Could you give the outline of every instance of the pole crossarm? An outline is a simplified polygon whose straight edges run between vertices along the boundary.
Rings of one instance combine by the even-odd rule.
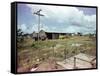
[[[38,15],[39,16],[43,16],[45,15],[39,13],[43,10],[40,9],[39,11],[32,13]]]

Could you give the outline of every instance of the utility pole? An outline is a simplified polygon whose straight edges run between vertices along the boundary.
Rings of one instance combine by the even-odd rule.
[[[39,10],[33,13],[34,14],[38,16],[38,31],[37,35],[38,39],[38,46],[39,44],[39,38],[40,26],[40,17],[45,15],[39,13],[43,10],[39,9]],[[38,53],[39,55],[40,51],[39,48],[38,50],[39,50]],[[40,60],[39,58],[38,61]]]
[[[38,41],[39,41],[39,37],[40,25],[40,16],[44,16],[45,15],[39,13],[43,10],[39,9],[38,11],[33,13],[34,14],[38,16],[38,35],[37,33],[38,37]]]

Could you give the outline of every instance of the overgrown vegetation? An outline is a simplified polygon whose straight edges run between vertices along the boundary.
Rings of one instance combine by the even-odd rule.
[[[39,41],[35,41],[31,38],[27,38],[22,42],[18,44],[18,46],[21,45],[21,47],[18,47],[18,67],[29,68],[36,64],[39,64],[45,61],[46,60],[47,60],[51,57],[55,58],[56,61],[60,61],[64,60],[64,59],[75,55],[81,52],[84,53],[92,55],[95,55],[96,53],[96,42],[95,37],[93,38],[94,37],[84,36],[72,36],[74,37],[69,37],[65,39],[59,39],[51,40]]]

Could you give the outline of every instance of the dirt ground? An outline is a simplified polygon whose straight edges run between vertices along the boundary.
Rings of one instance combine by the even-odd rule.
[[[57,61],[59,61],[59,62],[63,60],[64,58],[65,60],[65,52],[67,52],[67,56],[68,58],[73,56],[79,53],[83,53],[91,55],[96,56],[96,41],[95,37],[94,40],[91,38],[87,36],[74,36],[76,37],[72,37],[65,39],[58,39],[52,40],[40,41],[38,45],[38,42],[34,41],[31,40],[33,39],[27,39],[22,43],[19,44],[22,45],[19,49],[18,47],[18,67],[17,72],[30,72],[31,70],[34,71],[45,71],[57,70],[61,70],[65,69],[61,66],[57,64]],[[49,57],[55,57],[55,59],[51,58]],[[37,60],[38,59],[40,60]]]
[[[47,60],[42,63],[37,65],[38,64],[33,65],[33,67],[27,68],[21,68],[23,67],[18,68],[18,70],[16,71],[21,72],[29,72],[40,71],[51,71],[60,70],[64,70],[65,68],[57,64],[55,60],[51,58]],[[33,71],[33,70],[34,70],[35,71]]]
[[[59,70],[63,70],[64,68],[62,66],[58,65],[54,59],[47,59],[49,60],[45,61],[39,65],[35,71],[50,71]]]

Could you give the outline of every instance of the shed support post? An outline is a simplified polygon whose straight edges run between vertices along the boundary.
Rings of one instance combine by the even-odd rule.
[[[76,67],[76,57],[74,57],[74,70]]]

